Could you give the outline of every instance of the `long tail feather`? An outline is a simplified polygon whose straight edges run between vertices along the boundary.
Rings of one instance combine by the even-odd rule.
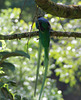
[[[37,66],[36,77],[35,88],[34,93],[34,97],[36,94],[37,84],[38,80],[39,70],[40,64],[41,54],[42,46],[39,38],[39,44],[38,55],[38,59]]]
[[[40,92],[39,99],[40,100],[44,86],[47,74],[48,67],[48,63],[49,57],[48,56],[49,52],[49,48],[44,48],[45,55],[44,58],[45,56],[44,61],[45,71],[43,80],[42,85]]]

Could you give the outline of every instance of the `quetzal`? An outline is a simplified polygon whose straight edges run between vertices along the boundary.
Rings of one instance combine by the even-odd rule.
[[[42,17],[38,17],[36,24],[36,28],[39,29],[39,48],[38,53],[39,51],[38,55],[38,59],[37,68],[36,78],[35,89],[34,94],[36,94],[37,83],[38,79],[39,71],[40,64],[41,52],[43,46],[44,49],[44,63],[45,71],[42,84],[40,92],[39,99],[40,100],[41,96],[44,86],[47,73],[48,66],[49,54],[49,50],[50,36],[50,24],[47,19],[46,19]]]

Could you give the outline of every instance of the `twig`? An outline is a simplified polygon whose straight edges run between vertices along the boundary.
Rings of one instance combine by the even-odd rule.
[[[26,0],[24,0],[24,4],[22,5],[21,12],[19,16],[19,21],[21,18],[21,16],[26,3]]]
[[[35,21],[35,19],[38,14],[38,7],[36,5],[36,9],[35,16],[33,18],[31,27],[30,32],[32,31],[32,28]],[[29,35],[27,43],[27,53],[28,51],[28,44],[31,37],[29,33]]]
[[[30,33],[31,38],[32,37],[34,37],[39,36],[39,31],[35,31],[33,32],[28,32],[22,33],[18,33],[10,35],[0,35],[0,40],[11,40],[15,39],[28,38]],[[75,38],[81,38],[81,33],[77,32],[68,32],[54,31],[50,31],[50,36],[63,37],[75,37],[73,38],[77,37]]]
[[[62,28],[66,33],[66,31],[61,21],[61,20],[59,16],[60,23],[62,27]]]

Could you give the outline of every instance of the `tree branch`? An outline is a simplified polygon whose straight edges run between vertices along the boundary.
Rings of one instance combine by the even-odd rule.
[[[15,39],[28,38],[30,36],[31,37],[38,36],[39,32],[37,31],[33,32],[29,32],[17,34],[7,35],[0,35],[0,40],[11,40]],[[65,32],[55,31],[51,31],[50,34],[50,36],[65,37],[68,37],[81,38],[81,33],[75,32]]]
[[[54,16],[66,18],[70,18],[77,19],[81,18],[81,5],[67,5],[57,4],[53,2],[50,0],[35,0],[38,6],[44,10],[46,12],[53,15]]]

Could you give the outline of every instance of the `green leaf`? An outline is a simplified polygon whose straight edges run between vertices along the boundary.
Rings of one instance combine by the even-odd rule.
[[[2,68],[3,66],[3,71],[5,72],[9,70],[14,71],[15,70],[15,66],[11,63],[7,62],[2,62],[0,65]]]
[[[9,53],[8,51],[3,51],[5,52],[0,52],[0,56],[2,56],[2,57]]]
[[[19,95],[15,95],[15,100],[21,100],[21,96]]]
[[[2,47],[2,42],[0,40],[0,47]]]
[[[24,96],[22,100],[29,100],[26,98]]]
[[[13,86],[16,86],[17,85],[15,81],[8,81],[7,83]]]
[[[27,58],[30,59],[30,58],[29,54],[24,52],[25,51],[16,50],[18,51],[12,52],[0,52],[0,54],[2,57],[1,61],[2,61],[7,58],[15,56],[22,56]]]
[[[0,82],[0,88],[5,84],[2,82]]]
[[[8,75],[4,73],[2,73],[1,75],[0,73],[0,77]]]
[[[4,87],[2,87],[1,90],[2,93],[4,98],[6,98],[6,100],[9,99],[9,100],[13,100],[13,97],[11,93]]]

